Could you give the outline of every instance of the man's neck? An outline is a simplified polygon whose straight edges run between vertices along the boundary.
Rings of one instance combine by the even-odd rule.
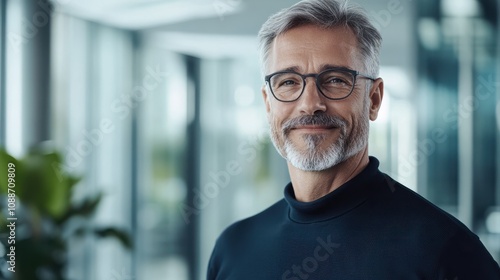
[[[288,167],[295,195],[296,199],[303,202],[310,202],[318,199],[333,191],[359,174],[369,164],[368,151],[366,147],[364,150],[348,159],[326,170],[315,172],[304,171],[297,168],[288,163]]]

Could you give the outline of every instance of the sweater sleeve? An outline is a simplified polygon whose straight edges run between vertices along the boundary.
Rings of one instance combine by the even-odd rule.
[[[498,263],[492,257],[476,235],[462,232],[459,232],[453,236],[445,246],[440,259],[438,270],[438,275],[437,279],[442,280],[464,280],[469,279],[500,280],[500,268]]]
[[[208,264],[207,275],[207,280],[216,280],[217,278],[217,274],[218,268],[216,267],[215,254],[216,249],[215,247],[212,253]]]

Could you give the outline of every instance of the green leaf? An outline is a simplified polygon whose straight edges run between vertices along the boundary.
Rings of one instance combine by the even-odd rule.
[[[62,216],[70,203],[69,191],[70,189],[68,185],[67,176],[63,174],[59,174],[57,170],[52,166],[57,165],[61,165],[61,155],[55,152],[46,153],[42,151],[36,150],[27,155],[21,160],[25,169],[25,183],[23,191],[24,196],[28,204],[32,205],[41,212],[55,218]]]
[[[8,184],[9,166],[11,171],[16,170],[13,173],[15,177],[13,178],[14,180],[15,186],[20,185],[16,182],[18,181],[19,171],[20,166],[18,160],[9,154],[7,152],[2,146],[0,149],[0,193],[8,194]],[[12,188],[16,191],[16,187]]]
[[[75,186],[80,182],[82,178],[80,177],[79,177],[68,175],[66,178],[67,185],[68,189],[68,195],[69,195],[68,199],[71,199],[71,195],[74,189],[74,185]]]
[[[128,249],[132,249],[132,241],[128,233],[122,230],[116,228],[110,227],[107,228],[97,229],[94,231],[97,236],[102,237],[113,237],[119,240],[124,247]]]
[[[93,214],[96,210],[102,198],[102,193],[98,193],[95,197],[85,199],[80,205],[74,206],[70,206],[68,210],[65,212],[63,216],[56,220],[56,223],[61,224],[65,222],[71,218],[77,216],[88,217]]]

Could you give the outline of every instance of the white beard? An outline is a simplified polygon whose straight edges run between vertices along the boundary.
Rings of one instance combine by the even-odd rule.
[[[338,140],[322,151],[316,147],[327,138],[323,135],[307,135],[303,136],[303,140],[307,143],[307,147],[305,151],[301,151],[295,147],[291,140],[288,137],[285,141],[284,149],[286,154],[285,158],[295,167],[304,171],[320,171],[328,169],[342,162],[363,150],[367,143],[367,137],[360,137],[349,144],[347,143],[345,133],[339,136]]]
[[[274,125],[270,121],[271,131],[271,138],[273,143],[280,155],[288,161],[295,167],[304,171],[320,171],[328,169],[346,160],[362,151],[368,144],[369,123],[368,112],[369,108],[365,104],[365,109],[357,127],[353,127],[351,134],[347,135],[347,122],[337,117],[333,117],[336,121],[340,134],[338,139],[325,148],[319,148],[323,141],[328,141],[327,135],[306,134],[302,138],[306,145],[305,149],[299,149],[291,140],[288,133],[282,130],[279,134]]]

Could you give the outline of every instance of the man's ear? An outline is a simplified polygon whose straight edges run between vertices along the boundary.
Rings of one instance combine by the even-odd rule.
[[[261,89],[262,95],[265,103],[266,109],[266,111],[269,115],[270,111],[270,106],[269,95],[267,93],[266,89],[266,85],[264,84]]]
[[[379,110],[381,106],[384,92],[384,86],[383,79],[381,78],[377,78],[373,83],[370,94],[369,95],[370,102],[369,115],[371,121],[373,121],[377,119]]]

